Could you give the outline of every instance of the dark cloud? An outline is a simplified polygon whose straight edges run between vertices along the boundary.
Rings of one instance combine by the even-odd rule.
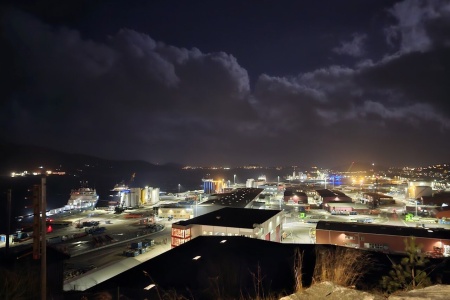
[[[439,43],[446,40],[448,41],[448,37],[443,38],[441,34],[442,24],[448,33],[448,17],[450,12],[450,8],[448,0],[437,0],[433,1],[427,0],[410,0],[397,3],[387,10],[396,19],[396,23],[386,28],[387,36],[389,43],[393,40],[397,39],[400,45],[400,51],[404,52],[419,51],[428,51],[433,44],[433,39]],[[429,31],[430,25],[434,27],[432,31]],[[439,33],[436,37],[434,32]]]
[[[333,52],[343,55],[347,55],[355,57],[360,57],[364,55],[364,41],[367,37],[367,35],[365,34],[360,34],[356,33],[352,35],[352,40],[348,41],[345,41],[341,42],[339,47],[337,47],[333,48]]]
[[[332,58],[322,56],[323,66],[292,74],[292,66],[284,64],[286,57],[275,50],[291,43],[296,28],[286,27],[290,39],[267,40],[272,50],[269,63],[263,60],[260,52],[249,65],[277,66],[277,75],[266,71],[252,78],[258,67],[250,70],[235,53],[220,50],[207,52],[200,47],[187,48],[158,40],[144,31],[125,26],[101,38],[86,35],[86,28],[80,30],[71,26],[75,21],[63,24],[14,8],[2,16],[2,43],[8,51],[8,58],[0,58],[8,66],[0,72],[9,85],[2,93],[4,100],[0,106],[0,125],[8,130],[1,135],[8,140],[44,145],[66,151],[84,153],[108,158],[143,159],[153,162],[175,161],[190,164],[236,164],[257,163],[268,165],[339,165],[351,161],[373,161],[393,165],[443,162],[447,157],[448,135],[450,128],[449,85],[450,55],[448,14],[450,5],[444,1],[384,1],[382,11],[393,20],[378,31],[386,33],[386,40],[391,46],[382,58],[372,54],[373,36],[356,27],[345,29],[345,38],[316,53],[334,53]],[[334,57],[349,56],[354,60],[349,63],[338,63]],[[233,32],[224,27],[222,32],[232,40]],[[326,36],[318,29],[316,37],[322,41]],[[295,62],[309,59],[299,54]],[[251,45],[241,44],[241,48],[256,49]],[[431,149],[425,145],[431,142],[438,146]],[[269,29],[278,23],[274,22],[262,28]],[[278,74],[284,68],[288,71],[283,75]],[[274,28],[274,32],[282,32],[281,28]]]
[[[236,124],[245,123],[252,114],[247,100],[250,88],[247,72],[239,65],[234,57],[225,53],[203,53],[199,50],[178,48],[155,41],[147,35],[124,29],[102,43],[83,39],[78,32],[64,28],[52,28],[21,12],[12,12],[10,16],[10,40],[18,51],[18,59],[29,84],[29,91],[18,91],[10,105],[8,114],[13,114],[15,134],[37,142],[33,133],[28,131],[30,127],[42,127],[43,138],[54,138],[64,132],[83,134],[83,138],[73,142],[74,150],[79,151],[97,138],[91,128],[102,131],[100,136],[113,146],[115,135],[129,137],[133,143],[141,139],[165,142],[171,141],[171,146],[195,142],[197,138],[193,131],[215,137],[226,128],[229,122]],[[56,143],[66,142],[65,138],[73,140],[71,135],[57,139]],[[34,111],[28,111],[30,106],[35,107]],[[234,126],[226,130],[234,130]]]

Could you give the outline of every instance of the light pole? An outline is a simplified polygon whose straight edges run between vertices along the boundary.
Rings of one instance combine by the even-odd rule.
[[[415,205],[415,216],[417,217],[418,212],[417,201],[418,200],[414,199]]]
[[[236,174],[233,175],[234,179],[234,185],[236,185]]]
[[[200,193],[199,199],[196,200],[195,208],[194,217],[198,216],[197,215],[198,207],[198,202],[201,201],[201,195]]]
[[[180,193],[181,184],[178,184],[178,193]]]

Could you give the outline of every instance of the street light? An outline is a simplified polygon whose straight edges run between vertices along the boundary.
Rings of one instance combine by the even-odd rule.
[[[232,175],[234,176],[234,185],[236,185],[236,174]]]
[[[178,193],[180,193],[181,184],[178,184]]]

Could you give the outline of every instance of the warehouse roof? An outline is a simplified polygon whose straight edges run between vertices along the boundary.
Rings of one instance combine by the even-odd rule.
[[[366,233],[382,235],[393,235],[406,237],[409,236],[432,238],[448,239],[450,235],[450,230],[442,228],[433,228],[411,227],[402,226],[386,225],[381,225],[366,223],[355,223],[341,222],[319,221],[316,226],[316,230],[325,230],[336,231],[353,232]]]
[[[210,199],[200,204],[203,205],[217,205],[231,207],[238,207],[243,208],[249,205],[249,203],[258,197],[264,189],[260,188],[239,188],[229,193],[213,194]]]
[[[185,226],[192,224],[227,227],[246,228],[254,229],[254,224],[261,224],[281,212],[281,210],[268,210],[244,208],[238,208],[226,207],[197,217],[192,219],[180,221],[174,224]]]

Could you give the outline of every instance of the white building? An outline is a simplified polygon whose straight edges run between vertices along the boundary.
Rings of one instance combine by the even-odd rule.
[[[187,242],[199,236],[243,236],[277,242],[281,242],[282,210],[266,210],[243,208],[226,207],[200,216],[192,219],[177,222],[172,224],[171,245],[175,247]]]

